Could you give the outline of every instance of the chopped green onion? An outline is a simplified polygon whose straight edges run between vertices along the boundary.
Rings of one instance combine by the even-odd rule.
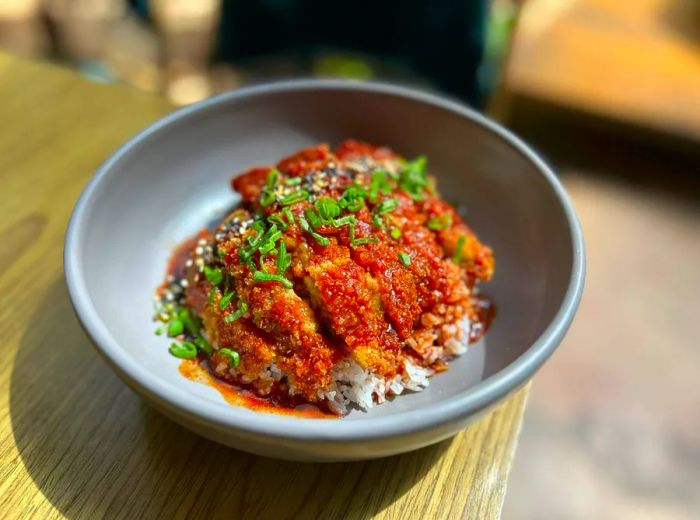
[[[286,250],[286,245],[284,241],[281,241],[279,249],[279,255],[277,263],[277,274],[283,275],[284,273],[291,264],[291,259]]]
[[[411,259],[410,255],[404,252],[399,252],[398,257],[400,261],[404,266],[405,267],[409,267],[411,263]]]
[[[454,262],[459,264],[461,261],[463,248],[466,241],[466,237],[462,234],[458,239],[457,241],[456,248],[454,255],[452,257],[453,262]]]
[[[204,268],[204,274],[208,281],[214,285],[218,285],[223,279],[223,274],[220,268],[212,268],[205,265]]]
[[[159,327],[155,329],[154,333],[159,336],[163,334],[163,330],[162,327]]]
[[[285,206],[282,210],[286,217],[288,221],[289,226],[292,226],[294,223],[294,217],[292,213],[290,208],[286,207]]]
[[[266,256],[270,253],[275,250],[275,246],[276,244],[274,242],[270,241],[260,247],[259,252],[260,250],[260,257],[261,263],[265,256]]]
[[[306,189],[301,189],[284,196],[280,201],[283,206],[287,206],[291,205],[296,204],[305,200],[309,197],[309,193]]]
[[[349,236],[351,245],[353,248],[359,245],[378,242],[377,237],[373,236],[369,237],[365,237],[355,238],[355,226],[354,221],[350,226]]]
[[[366,237],[356,238],[354,241],[354,246],[373,243],[377,243],[379,239],[375,236],[370,236],[372,237]]]
[[[305,218],[301,214],[298,218],[300,225],[304,231],[308,233],[321,245],[326,246],[330,243],[329,239],[312,230],[309,224]]]
[[[452,224],[452,214],[444,214],[440,216],[430,219],[427,223],[427,227],[432,230],[440,230],[449,228]]]
[[[266,207],[269,206],[275,202],[276,198],[274,191],[266,189],[260,194],[259,202],[262,207]]]
[[[311,232],[311,235],[317,242],[318,243],[323,246],[328,246],[330,242],[328,238],[323,236],[316,232]]]
[[[186,329],[193,335],[197,335],[201,329],[201,325],[199,321],[196,317],[193,317],[189,309],[184,308],[179,311],[178,316],[179,320],[183,323]]]
[[[269,189],[273,189],[276,185],[279,179],[280,173],[276,168],[272,168],[269,172],[266,179],[266,187]]]
[[[382,214],[390,212],[395,210],[398,206],[398,200],[391,198],[393,199],[387,199],[382,201],[375,209],[377,214]]]
[[[249,256],[240,255],[241,262],[245,263],[251,271],[255,271],[257,269],[256,268],[252,260]]]
[[[168,337],[174,337],[179,335],[184,332],[184,325],[182,321],[178,319],[174,319],[169,322],[167,332]]]
[[[268,174],[266,181],[266,187],[262,192],[260,196],[259,202],[261,206],[265,207],[270,205],[276,200],[275,191],[276,186],[280,175],[279,171],[273,168]]]
[[[276,243],[282,236],[282,232],[278,230],[269,235],[265,241],[265,243]],[[272,224],[272,226],[270,229],[276,228],[276,224]]]
[[[386,171],[382,170],[375,170],[372,174],[370,186],[369,191],[369,199],[372,203],[376,203],[379,192],[388,193],[391,191],[391,186],[385,181],[388,175]]]
[[[298,218],[300,226],[301,227],[303,231],[310,232],[311,230],[307,220],[301,215],[300,214]]]
[[[174,356],[183,359],[192,359],[196,357],[197,353],[197,348],[195,344],[191,342],[187,341],[180,344],[176,343],[172,343],[169,348],[169,352]]]
[[[316,228],[322,225],[321,217],[319,216],[317,212],[310,208],[305,212],[308,221],[311,223],[312,227]]]
[[[268,217],[268,221],[272,224],[275,225],[284,230],[288,229],[288,226],[284,219],[284,214],[280,212],[272,214]]]
[[[202,351],[208,355],[212,353],[213,349],[212,347],[206,339],[201,336],[195,338],[194,341],[193,341],[197,347]]]
[[[374,227],[378,229],[383,227],[383,221],[381,215],[374,215],[372,221]]]
[[[225,310],[229,305],[231,301],[231,299],[235,296],[235,292],[229,292],[224,295],[221,299],[219,303],[220,308],[221,310]]]
[[[285,185],[289,186],[293,186],[298,185],[302,183],[302,178],[300,177],[289,177],[291,178],[287,178],[284,182]]]
[[[255,237],[262,236],[260,235],[264,234],[266,228],[263,220],[255,220],[253,224],[251,225],[251,229],[255,230],[257,232],[256,233]],[[252,238],[255,238],[249,236],[249,242],[250,242]]]
[[[259,248],[261,249],[266,246],[270,244],[274,245],[282,236],[282,232],[277,230],[277,226],[273,223],[271,227],[268,231],[263,239],[262,243]]]
[[[399,228],[394,227],[391,231],[391,237],[396,240],[398,240],[401,236],[401,232]]]
[[[427,185],[428,181],[426,169],[427,161],[425,157],[421,156],[414,160],[406,163],[400,173],[399,182],[399,187],[415,200],[419,200],[424,198],[423,191]]]
[[[341,212],[341,208],[338,203],[330,197],[319,197],[315,202],[315,207],[322,219],[327,221],[333,219],[338,216]]]
[[[346,189],[338,202],[340,207],[351,212],[358,212],[364,205],[364,200],[368,194],[361,187],[355,186],[351,186]]]
[[[265,243],[270,240],[270,237],[278,231],[277,225],[273,223],[270,226],[261,237],[262,242]]]
[[[230,323],[239,319],[247,312],[248,308],[247,303],[243,301],[239,301],[239,304],[237,310],[230,314],[225,316],[224,320],[226,323]]]
[[[262,271],[255,271],[253,275],[253,280],[259,282],[277,282],[281,284],[290,290],[293,286],[292,282],[283,276],[282,275],[266,273]]]
[[[335,219],[334,224],[337,228],[338,227],[346,225],[354,225],[356,221],[356,219],[354,215],[348,215],[337,219]]]
[[[223,348],[218,351],[218,353],[227,357],[228,357],[228,362],[231,367],[235,368],[239,366],[240,362],[240,357],[239,353],[233,350],[227,348]]]

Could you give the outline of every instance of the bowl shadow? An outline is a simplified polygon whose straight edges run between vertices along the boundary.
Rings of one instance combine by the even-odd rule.
[[[370,461],[319,464],[287,462],[252,455],[211,442],[173,423],[146,405],[115,376],[96,354],[73,313],[63,279],[56,279],[44,293],[23,335],[12,371],[10,391],[10,415],[14,438],[21,460],[39,490],[54,507],[68,518],[120,517],[257,518],[369,518],[399,499],[443,457],[451,439],[409,454]]]

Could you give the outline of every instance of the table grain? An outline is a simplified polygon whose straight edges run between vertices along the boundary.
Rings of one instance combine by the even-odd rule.
[[[187,431],[148,407],[110,371],[93,349],[73,313],[64,283],[61,258],[66,224],[77,197],[98,164],[131,134],[172,109],[165,100],[120,86],[91,83],[60,67],[0,54],[0,331],[2,359],[0,366],[0,518],[442,518],[498,518],[527,395],[524,388],[496,410],[452,439],[409,454],[372,461],[324,464],[282,462],[248,454],[210,442]]]

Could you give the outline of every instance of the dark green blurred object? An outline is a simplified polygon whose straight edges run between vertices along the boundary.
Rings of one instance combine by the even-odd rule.
[[[337,2],[314,0],[224,0],[218,55],[219,59],[237,64],[254,62],[256,58],[280,56],[298,63],[302,71],[366,78],[399,79],[428,82],[439,89],[479,106],[483,96],[476,75],[484,53],[488,1],[484,0],[402,0]]]

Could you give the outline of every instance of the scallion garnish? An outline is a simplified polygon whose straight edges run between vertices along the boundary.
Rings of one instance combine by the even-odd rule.
[[[321,217],[319,215],[316,211],[310,208],[308,209],[307,209],[305,213],[306,217],[313,227],[316,228],[322,225]]]
[[[357,238],[353,241],[355,246],[364,244],[377,243],[379,239],[375,236],[370,236],[372,237],[363,237]]]
[[[187,330],[193,335],[199,334],[201,328],[201,324],[198,318],[193,316],[189,309],[183,307],[178,313],[178,318],[184,325]]]
[[[399,228],[393,227],[395,228],[392,228],[390,233],[392,238],[396,240],[398,240],[401,236],[401,232]]]
[[[364,205],[364,200],[367,196],[365,190],[357,186],[351,186],[346,189],[338,202],[339,206],[344,209],[351,212],[358,212]]]
[[[426,224],[429,229],[434,230],[440,230],[449,228],[452,224],[452,215],[447,213],[431,219]]]
[[[296,204],[305,200],[309,197],[309,192],[304,189],[300,189],[289,194],[283,197],[280,202],[283,206],[287,206],[291,205]]]
[[[227,348],[223,348],[218,351],[218,353],[227,357],[229,365],[234,368],[238,367],[240,363],[240,357],[239,353],[233,350]]]
[[[272,274],[261,271],[255,271],[253,275],[253,280],[259,282],[277,282],[281,284],[290,290],[293,286],[292,282],[283,276],[276,274]]]
[[[193,341],[197,347],[206,354],[211,354],[213,350],[212,346],[209,343],[206,339],[201,336],[195,338],[194,341]]]
[[[288,225],[291,226],[294,224],[294,217],[292,213],[290,208],[286,207],[285,206],[282,210],[286,217],[288,222]]]
[[[267,207],[274,203],[276,199],[274,192],[270,190],[264,190],[261,194],[259,202],[262,207]]]
[[[354,222],[350,224],[349,235],[350,243],[353,248],[359,245],[378,242],[377,237],[373,236],[369,237],[365,237],[355,238],[355,224]]]
[[[375,209],[377,214],[382,214],[390,212],[395,210],[398,206],[398,200],[391,198],[393,199],[387,199],[382,201]]]
[[[401,252],[397,254],[400,261],[404,266],[405,267],[409,267],[411,263],[411,259],[410,255],[404,252]]]
[[[264,258],[265,257],[273,251],[275,250],[275,242],[271,241],[269,241],[261,246],[259,250],[260,254],[260,261],[262,262]]]
[[[279,248],[279,254],[277,262],[277,274],[283,275],[284,273],[291,264],[291,259],[286,250],[286,245],[284,241],[281,241]]]
[[[314,231],[311,228],[308,222],[301,214],[298,218],[301,227],[304,231],[308,233],[321,245],[326,246],[330,243],[328,238],[325,237]]]
[[[235,321],[239,319],[247,312],[248,308],[247,303],[243,301],[239,301],[238,309],[232,313],[225,316],[224,320],[227,324]]]
[[[406,162],[399,175],[399,187],[405,191],[409,196],[415,200],[419,200],[424,198],[423,191],[428,183],[426,168],[427,161],[425,157],[421,156],[413,161]]]
[[[335,200],[330,197],[321,197],[316,200],[314,205],[320,216],[324,221],[329,221],[340,215],[341,211],[341,207]]]
[[[268,174],[266,181],[266,185],[261,194],[259,200],[259,202],[262,207],[266,207],[274,203],[276,199],[275,192],[280,173],[279,171],[273,168]]]
[[[206,278],[210,283],[214,285],[218,285],[223,279],[223,274],[221,269],[217,268],[213,268],[205,265],[203,270]]]
[[[276,168],[272,168],[269,172],[266,179],[266,187],[269,189],[274,189],[279,179],[280,173]]]
[[[270,230],[274,229],[274,231],[267,233],[263,240],[263,243],[261,244],[261,248],[269,244],[275,244],[282,236],[282,232],[278,230],[275,224],[272,224]]]
[[[386,171],[382,170],[376,170],[372,173],[371,180],[369,190],[369,199],[372,203],[376,203],[379,192],[385,193],[389,193],[391,190],[391,185],[388,183],[386,181],[388,175]]]
[[[275,225],[284,230],[288,229],[288,226],[284,219],[284,214],[280,212],[271,215],[267,218],[270,223]]]
[[[163,328],[161,327],[159,327],[155,329],[154,333],[159,336],[163,334]]]
[[[233,292],[227,292],[221,299],[219,303],[220,308],[221,310],[225,310],[229,305],[232,299],[235,295],[235,293]]]
[[[459,264],[461,261],[463,248],[466,241],[466,237],[462,234],[458,239],[457,241],[456,248],[454,255],[452,257],[453,262],[454,262]]]
[[[316,232],[311,232],[311,236],[316,240],[316,242],[323,246],[328,246],[330,242],[328,238],[323,236]]]
[[[187,341],[182,343],[172,343],[169,348],[169,352],[174,356],[183,359],[192,359],[196,357],[197,353],[197,346],[191,342]]]
[[[184,332],[184,325],[182,321],[178,319],[174,319],[169,322],[167,330],[167,335],[170,337],[174,337],[179,335]]]
[[[373,216],[372,222],[374,227],[378,229],[383,227],[383,221],[381,215],[378,214]]]
[[[354,225],[356,221],[356,219],[354,215],[346,215],[346,216],[339,218],[335,219],[334,222],[334,226],[339,227],[345,225]]]
[[[284,182],[285,185],[290,186],[294,186],[298,185],[302,183],[302,178],[300,177],[289,177],[291,178],[287,178]]]

